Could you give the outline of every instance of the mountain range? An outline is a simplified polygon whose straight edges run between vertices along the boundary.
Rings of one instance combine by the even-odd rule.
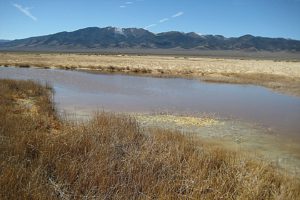
[[[1,40],[0,45],[0,50],[10,50],[43,49],[61,50],[76,49],[84,50],[85,49],[111,49],[115,48],[122,49],[183,49],[194,50],[234,50],[257,51],[277,51],[300,52],[300,41],[296,40],[280,38],[276,38],[258,37],[250,35],[246,35],[239,37],[231,37],[227,38],[221,35],[201,35],[193,32],[187,33],[174,31],[159,33],[156,34],[144,29],[138,28],[125,28],[107,27],[103,28],[95,27],[89,27],[71,32],[61,32],[49,35],[28,38],[9,41]]]
[[[11,40],[6,40],[0,39],[0,43],[10,42],[9,41]]]

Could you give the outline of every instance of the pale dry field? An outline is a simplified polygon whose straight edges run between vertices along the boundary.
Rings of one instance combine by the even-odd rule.
[[[89,54],[45,53],[0,53],[0,65],[27,67],[31,66],[47,68],[55,68],[83,70],[104,73],[124,73],[141,75],[160,76],[182,77],[189,78],[198,78],[206,81],[234,83],[245,83],[261,85],[278,91],[285,92],[300,96],[300,62],[296,61],[282,61],[247,59],[211,58],[172,56],[152,56],[124,55],[97,55]]]

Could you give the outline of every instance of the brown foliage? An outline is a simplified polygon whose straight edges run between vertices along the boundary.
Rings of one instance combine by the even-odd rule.
[[[0,199],[300,199],[300,184],[296,179],[292,179],[281,174],[269,164],[244,158],[236,153],[217,148],[201,143],[181,134],[159,129],[151,129],[146,135],[133,118],[109,113],[99,113],[91,120],[85,123],[65,122],[59,122],[55,115],[52,104],[49,90],[30,81],[17,81],[1,80],[0,85],[0,187]],[[31,113],[31,108],[18,103],[20,98],[33,100],[37,110],[36,114]]]

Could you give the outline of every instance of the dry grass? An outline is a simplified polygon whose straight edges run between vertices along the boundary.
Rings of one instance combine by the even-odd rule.
[[[143,56],[125,55],[121,56],[117,55],[96,55],[66,54],[60,54],[56,53],[48,54],[22,53],[0,53],[0,64],[26,67],[30,66],[45,67],[52,67],[72,69],[86,69],[113,72],[125,72],[146,73],[175,75],[210,76],[234,75],[245,74],[251,76],[251,74],[262,74],[287,77],[292,78],[300,78],[300,62],[275,61],[269,60],[258,60],[252,59],[248,60],[232,59],[211,58],[191,57],[154,56]]]
[[[134,116],[136,120],[142,124],[171,124],[175,127],[180,127],[184,126],[191,127],[191,126],[196,127],[213,126],[219,123],[219,121],[213,118],[207,117],[197,117],[185,116],[181,116],[166,114],[149,115],[143,114],[135,114]]]
[[[107,113],[97,114],[91,121],[84,123],[60,122],[56,119],[54,110],[51,101],[51,93],[45,88],[28,81],[18,81],[0,80],[0,156],[1,160],[0,171],[0,199],[300,199],[300,185],[297,179],[292,179],[281,174],[269,164],[248,159],[236,153],[219,149],[184,136],[178,133],[157,129],[149,130],[149,135],[144,133],[133,118]],[[24,106],[19,99],[31,99],[31,106]]]
[[[29,53],[0,53],[0,65],[7,66],[17,66],[24,67],[33,66],[45,68],[55,68],[90,71],[98,73],[121,73],[142,75],[176,77],[199,78],[203,80],[220,82],[237,83],[248,83],[261,85],[267,87],[281,91],[285,91],[293,94],[300,95],[300,61],[292,62],[284,61],[247,59],[217,58],[191,57],[155,56],[117,55],[69,54],[65,53],[60,54],[56,53],[47,54]]]

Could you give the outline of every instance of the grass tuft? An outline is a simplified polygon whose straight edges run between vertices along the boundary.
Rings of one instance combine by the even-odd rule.
[[[94,118],[86,123],[62,122],[57,119],[52,100],[52,94],[49,86],[45,87],[30,81],[0,80],[0,199],[300,199],[300,186],[299,181],[281,174],[272,165],[262,162],[248,159],[236,153],[213,147],[172,131],[151,128],[146,135],[140,128],[135,120],[127,116],[110,113],[101,113],[95,114]]]

